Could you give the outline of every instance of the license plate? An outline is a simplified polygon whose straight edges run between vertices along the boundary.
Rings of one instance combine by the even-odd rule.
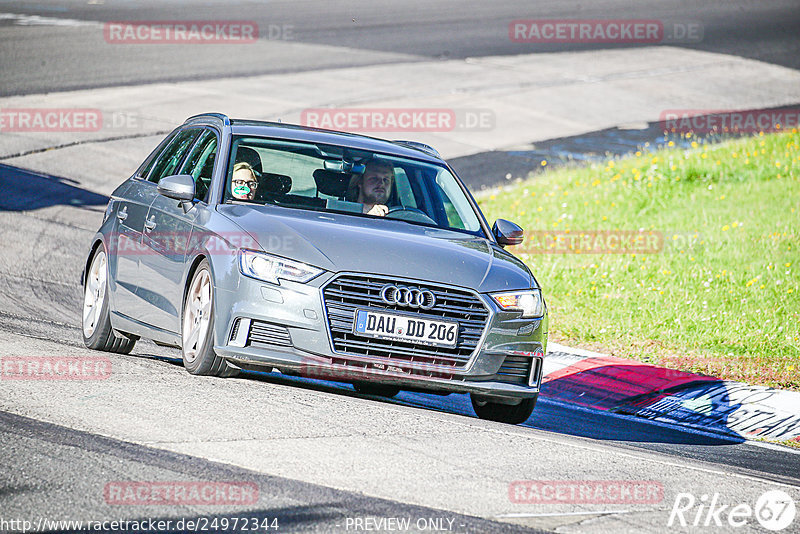
[[[458,334],[458,322],[431,320],[402,315],[361,310],[357,310],[354,332],[360,335],[377,338],[404,341],[419,344],[447,347],[456,347]]]

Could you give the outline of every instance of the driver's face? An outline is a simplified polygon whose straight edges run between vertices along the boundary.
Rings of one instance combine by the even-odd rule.
[[[363,175],[361,186],[361,201],[365,203],[373,204],[386,204],[390,196],[393,178],[393,171],[390,167],[382,166],[372,166],[368,165]]]
[[[245,168],[235,171],[232,178],[232,194],[234,198],[242,200],[253,200],[255,197],[256,190],[258,183],[254,175],[247,169]]]

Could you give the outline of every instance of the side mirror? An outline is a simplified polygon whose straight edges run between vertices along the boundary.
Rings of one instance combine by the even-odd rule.
[[[514,223],[503,219],[497,219],[492,228],[492,232],[500,246],[517,245],[523,243],[524,233],[523,229]]]
[[[188,174],[176,174],[172,176],[164,176],[158,183],[158,192],[166,197],[183,202],[190,202],[194,197],[194,179]]]

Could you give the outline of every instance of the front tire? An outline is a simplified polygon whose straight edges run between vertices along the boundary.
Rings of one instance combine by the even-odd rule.
[[[184,303],[182,321],[182,358],[185,369],[190,373],[196,375],[227,377],[237,375],[239,370],[231,366],[214,352],[213,343],[214,319],[214,291],[210,268],[208,261],[204,259],[198,266],[192,277]]]
[[[479,418],[499,422],[510,424],[520,424],[526,421],[531,415],[535,406],[538,396],[523,399],[519,404],[513,405],[503,404],[482,399],[471,394],[471,400],[473,408]]]
[[[95,253],[84,281],[84,302],[82,314],[82,332],[84,344],[91,349],[124,354],[130,353],[136,342],[137,338],[120,333],[114,330],[111,325],[109,308],[107,255],[101,246]]]

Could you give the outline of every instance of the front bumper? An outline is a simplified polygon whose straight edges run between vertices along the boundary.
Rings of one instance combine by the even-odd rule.
[[[337,275],[327,273],[305,285],[284,281],[278,286],[239,276],[238,287],[228,290],[217,287],[216,292],[215,351],[236,366],[253,369],[276,368],[286,373],[315,378],[345,382],[373,382],[395,385],[403,389],[442,392],[474,393],[483,397],[506,398],[528,398],[538,395],[547,340],[547,315],[538,319],[519,319],[519,313],[502,311],[487,296],[474,293],[489,311],[488,319],[479,343],[464,365],[449,366],[397,359],[335,352],[322,289]]]

